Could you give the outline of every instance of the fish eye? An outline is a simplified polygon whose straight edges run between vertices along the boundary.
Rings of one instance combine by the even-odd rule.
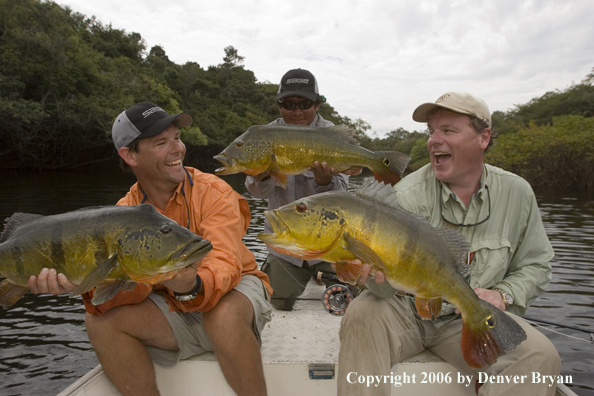
[[[384,158],[384,165],[389,166],[390,164],[390,160],[386,158],[385,160]]]
[[[307,205],[303,203],[298,203],[296,206],[296,208],[297,212],[302,213],[306,211],[307,209]]]
[[[164,234],[168,234],[172,231],[172,227],[168,225],[165,225],[161,227],[160,232]]]
[[[235,143],[237,147],[241,147],[243,146],[243,142],[242,141],[238,141]]]
[[[495,326],[495,322],[494,318],[491,315],[486,319],[485,323],[489,328],[493,328]]]

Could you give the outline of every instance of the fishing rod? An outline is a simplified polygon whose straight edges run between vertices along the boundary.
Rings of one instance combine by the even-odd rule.
[[[584,333],[589,334],[591,343],[594,343],[594,333],[588,330],[576,327],[570,326],[565,325],[553,322],[546,321],[538,319],[523,316],[525,317],[521,317],[526,320],[546,324],[568,329],[579,331]]]

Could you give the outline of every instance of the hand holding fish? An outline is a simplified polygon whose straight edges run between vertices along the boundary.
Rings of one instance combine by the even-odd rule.
[[[308,170],[313,172],[315,181],[319,185],[326,185],[330,183],[333,176],[338,176],[338,171],[333,167],[327,166],[329,165],[325,162],[320,163],[316,160],[313,167],[307,167]]]
[[[502,311],[506,311],[507,307],[503,301],[499,292],[495,290],[480,288],[475,288],[474,291],[478,297],[482,300],[487,302],[493,305]],[[455,313],[458,314],[461,312],[456,308]]]
[[[177,293],[186,293],[192,290],[196,284],[197,269],[199,261],[198,261],[180,270],[172,279],[162,282],[163,285]],[[201,287],[199,293],[203,293],[203,287]]]
[[[362,268],[360,276],[357,280],[357,285],[362,288],[371,278],[370,273],[371,269],[371,265],[366,263],[363,264],[360,260],[355,260],[351,263],[355,265],[360,265],[362,264]],[[385,283],[386,280],[385,275],[382,271],[376,271],[374,275],[374,282],[379,285]],[[336,264],[331,262],[331,268],[336,271]]]
[[[70,282],[64,274],[60,273],[58,274],[55,269],[51,269],[43,268],[38,277],[34,276],[31,276],[28,281],[28,285],[32,293],[36,294],[47,293],[55,295],[59,295],[73,292],[77,287],[77,285]]]

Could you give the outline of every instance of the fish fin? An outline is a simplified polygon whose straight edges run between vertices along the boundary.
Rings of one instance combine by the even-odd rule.
[[[4,242],[10,238],[16,229],[25,224],[39,219],[45,216],[42,215],[17,212],[15,213],[4,221],[5,222],[4,229],[0,236],[0,243]]]
[[[466,277],[470,274],[471,268],[468,264],[468,253],[470,249],[470,245],[467,241],[465,236],[457,230],[445,227],[443,228],[437,228],[436,230],[438,234],[444,241],[449,250],[451,256],[451,260],[458,272],[464,277]]]
[[[72,296],[76,296],[85,293],[89,291],[95,287],[108,276],[113,269],[118,265],[117,257],[114,253],[114,255],[102,262],[97,265],[82,281],[78,286],[72,293]]]
[[[430,320],[434,317],[438,316],[441,310],[442,306],[442,297],[428,298],[428,299],[415,296],[415,302],[418,315],[424,320]]]
[[[7,279],[4,279],[0,284],[0,305],[6,308],[14,304],[29,290],[29,286],[20,286],[15,284],[11,282]]]
[[[366,200],[371,200],[397,209],[404,210],[397,201],[396,195],[394,189],[391,185],[376,181],[371,181],[366,183],[354,192],[357,196]]]
[[[357,257],[364,263],[368,263],[376,270],[386,271],[387,267],[380,257],[368,246],[363,242],[345,233],[344,238],[347,244],[346,243],[345,249],[350,252]]]
[[[274,171],[270,170],[270,175],[273,181],[276,185],[286,189],[286,186],[288,178],[287,175],[285,175],[279,172]]]
[[[320,132],[316,133],[326,133],[330,136],[333,141],[343,141],[347,143],[359,146],[360,144],[356,138],[356,130],[344,125],[338,125],[336,126],[326,127],[322,129],[320,127]]]
[[[95,289],[92,300],[92,305],[99,305],[107,301],[115,296],[125,285],[127,283],[126,280],[120,279],[113,279],[115,280],[104,281],[99,284]]]
[[[382,164],[381,168],[371,168],[372,171],[376,180],[393,185],[400,181],[408,163],[410,161],[410,157],[403,153],[395,151],[378,151],[374,153],[382,157]]]
[[[352,285],[356,285],[357,280],[361,274],[363,263],[356,263],[349,261],[340,261],[335,263],[336,274],[341,282],[346,283]]]
[[[357,175],[361,173],[362,171],[362,167],[354,166],[350,167],[349,168],[342,171],[340,173],[348,175]]]
[[[137,284],[136,282],[132,281],[127,281],[122,288],[122,291],[130,291],[134,290]]]
[[[488,317],[477,322],[467,322],[467,318],[463,318],[463,325],[461,339],[461,346],[463,357],[467,364],[473,368],[481,368],[496,362],[499,356],[500,356],[516,347],[527,338],[526,333],[516,321],[492,305],[486,302],[481,300],[480,303],[488,308],[491,314]]]

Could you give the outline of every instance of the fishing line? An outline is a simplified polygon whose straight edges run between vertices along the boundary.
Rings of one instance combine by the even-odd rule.
[[[282,267],[284,271],[288,273],[293,280],[299,285],[305,289],[307,287],[303,285],[291,274],[291,273],[276,256],[272,255],[280,266]],[[293,265],[291,264],[289,263],[289,265]]]
[[[522,318],[531,324],[542,328],[548,331],[570,338],[580,341],[582,341],[590,343],[594,343],[594,334],[582,329],[575,328],[556,324],[542,321],[538,321],[546,324],[560,327],[565,328],[581,331],[590,334],[590,339],[588,340],[573,336],[554,330],[544,326],[533,319]]]

